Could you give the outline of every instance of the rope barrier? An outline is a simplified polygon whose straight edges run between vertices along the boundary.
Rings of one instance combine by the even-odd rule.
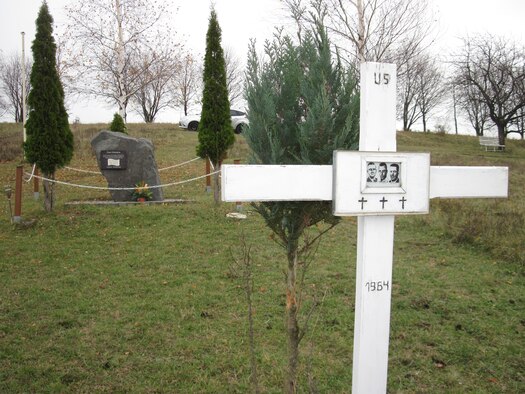
[[[95,171],[79,169],[71,167],[65,166],[64,168],[69,170],[74,171],[86,173],[96,174],[98,175],[102,175],[100,171]]]
[[[158,169],[159,172],[178,167],[185,165],[200,159],[201,158],[197,157],[196,158],[180,163],[170,166],[164,168]],[[66,166],[63,168],[73,171],[94,174],[98,175],[102,175],[100,171],[96,171],[86,170],[75,168]]]
[[[26,175],[30,175],[35,178],[58,184],[81,188],[103,190],[134,190],[138,187],[125,187],[121,188],[111,187],[104,187],[87,185],[83,185],[77,184],[61,181],[50,179],[25,172]],[[149,189],[153,189],[166,187],[178,185],[191,182],[196,180],[204,178],[210,175],[214,175],[220,172],[220,170],[212,173],[189,179],[181,181],[158,185],[148,186]]]
[[[173,168],[179,167],[190,163],[200,159],[201,158],[197,157],[196,158],[189,160],[185,162],[174,165],[168,167],[162,168],[158,170],[159,172],[162,171]]]
[[[31,174],[28,175],[30,175],[28,180],[25,182],[28,183],[33,179],[31,178],[35,177],[34,174],[36,168],[36,164],[34,164],[33,167]],[[27,172],[26,174],[28,174]]]

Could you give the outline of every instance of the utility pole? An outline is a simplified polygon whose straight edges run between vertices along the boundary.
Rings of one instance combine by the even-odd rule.
[[[22,113],[23,135],[23,141],[26,142],[26,130],[25,126],[26,120],[26,75],[25,52],[25,32],[21,32],[22,42],[22,59],[21,63],[22,67]]]

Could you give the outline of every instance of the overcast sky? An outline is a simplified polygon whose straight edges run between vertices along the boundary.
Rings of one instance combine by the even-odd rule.
[[[458,45],[458,37],[481,32],[488,32],[509,37],[521,42],[525,42],[525,0],[429,0],[437,23],[438,39],[432,50],[438,52],[448,51]],[[286,23],[279,0],[214,0],[215,6],[223,33],[222,41],[223,47],[231,47],[240,58],[245,60],[249,38],[256,38],[261,44],[266,38],[270,38],[275,27]],[[35,21],[41,0],[0,0],[0,49],[4,55],[21,52],[21,32],[26,31],[26,50],[29,55],[35,29]],[[186,46],[202,56],[205,48],[205,36],[208,22],[210,6],[210,0],[172,0],[174,9],[178,8],[173,19],[173,26]],[[93,101],[71,102],[70,121],[78,117],[84,123],[99,122],[109,122],[117,108],[108,108]],[[64,5],[80,0],[47,0],[51,12],[58,28],[65,22]],[[174,122],[179,120],[179,111],[173,110],[160,115],[158,121]],[[128,121],[140,121],[140,118],[130,112]]]

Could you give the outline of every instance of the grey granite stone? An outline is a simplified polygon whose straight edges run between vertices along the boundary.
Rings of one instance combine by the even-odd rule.
[[[106,177],[109,187],[133,187],[138,183],[142,181],[152,186],[161,184],[154,153],[154,147],[150,140],[143,138],[135,138],[123,133],[103,130],[92,139],[91,145],[96,154],[98,164],[101,169],[102,174]],[[101,155],[103,151],[116,151],[125,152],[127,158],[126,169],[102,169]],[[114,201],[128,201],[132,200],[132,190],[114,190],[110,192]],[[163,195],[162,188],[151,189],[153,194],[152,200],[157,201],[163,200]]]

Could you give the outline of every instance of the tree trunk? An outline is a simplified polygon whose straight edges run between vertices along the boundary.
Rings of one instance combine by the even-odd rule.
[[[44,207],[46,211],[47,212],[51,212],[53,211],[54,203],[54,182],[49,181],[47,180],[43,180],[44,196]],[[54,173],[50,174],[43,173],[43,177],[52,180],[54,180]]]
[[[298,244],[298,240],[289,240],[288,245],[288,251],[287,255],[288,261],[286,280],[286,326],[288,337],[288,372],[285,383],[285,391],[288,393],[297,393],[297,375],[299,352],[300,332],[297,317],[298,310],[297,297],[297,288]]]
[[[498,132],[498,141],[500,145],[505,145],[505,140],[506,136],[505,129],[505,125],[500,123],[497,124]]]
[[[410,131],[408,125],[408,111],[406,105],[404,105],[403,108],[403,131]]]
[[[123,119],[125,123],[127,116],[126,110],[127,102],[126,97],[124,92],[125,88],[124,83],[125,85],[125,51],[123,35],[123,18],[121,4],[120,0],[115,0],[115,4],[117,19],[118,38],[117,45],[117,81],[120,93],[118,98],[119,114]]]
[[[424,113],[422,115],[423,131],[424,132],[426,133],[427,132],[426,123],[426,117]]]
[[[217,163],[219,164],[215,164],[215,167],[214,172],[216,172],[213,176],[213,180],[214,200],[216,205],[220,205],[220,184],[219,180],[220,170],[222,162]]]
[[[357,0],[356,4],[358,16],[358,52],[359,62],[362,63],[366,61],[365,52],[365,20],[363,5],[362,0]]]

